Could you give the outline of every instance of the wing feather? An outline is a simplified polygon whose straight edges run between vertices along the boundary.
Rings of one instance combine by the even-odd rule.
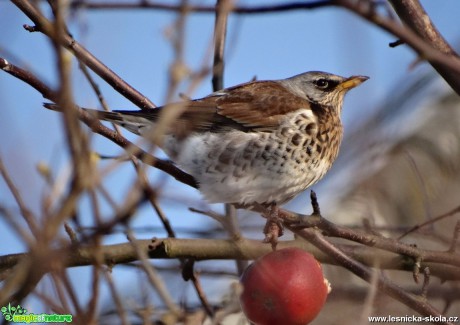
[[[201,99],[181,102],[167,105],[149,110],[134,111],[118,110],[111,113],[100,112],[99,118],[121,121],[125,119],[132,121],[142,117],[146,123],[156,121],[163,110],[168,109],[169,106],[183,106],[182,111],[169,131],[181,137],[194,132],[222,132],[234,129],[246,132],[256,131],[271,131],[279,125],[287,113],[303,108],[311,108],[310,102],[294,94],[275,81],[257,81],[243,84],[219,91]]]
[[[252,82],[228,89],[227,94],[217,99],[217,110],[218,114],[231,119],[247,127],[262,130],[269,130],[277,127],[286,114],[297,110],[301,108],[309,108],[310,104],[307,100],[297,96],[275,81],[262,81],[258,82]]]

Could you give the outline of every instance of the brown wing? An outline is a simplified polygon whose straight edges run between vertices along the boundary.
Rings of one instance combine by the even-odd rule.
[[[202,99],[186,102],[170,104],[150,110],[135,111],[123,110],[117,110],[113,112],[103,112],[99,114],[99,118],[107,119],[107,115],[110,114],[109,119],[114,120],[118,119],[120,121],[134,120],[137,118],[141,118],[155,122],[159,119],[162,112],[175,108],[179,108],[182,111],[171,126],[168,132],[176,134],[179,138],[194,132],[222,132],[226,130],[233,129],[239,130],[247,132],[252,129],[231,119],[219,114],[216,101],[216,97],[207,97]],[[128,119],[127,116],[132,116],[134,119]]]
[[[247,127],[260,130],[269,130],[279,125],[280,121],[287,113],[292,112],[300,108],[306,108],[310,107],[310,103],[306,100],[296,96],[279,83],[271,81],[262,81],[258,82],[253,82],[230,88],[228,90],[226,95],[220,97],[216,100],[217,104],[217,113]]]
[[[231,129],[235,129],[247,132],[255,130],[264,131],[269,131],[278,126],[284,115],[297,109],[310,107],[310,103],[306,100],[294,95],[281,85],[272,81],[260,81],[246,83],[217,92],[201,99],[168,105],[151,110],[137,111],[115,111],[124,114],[131,115],[145,118],[149,120],[156,120],[163,109],[168,109],[169,106],[179,106],[183,111],[174,124],[171,131],[179,136],[188,134],[192,132],[202,132],[206,131],[221,132]]]

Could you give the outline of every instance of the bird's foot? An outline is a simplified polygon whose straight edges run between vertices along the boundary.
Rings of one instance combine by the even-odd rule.
[[[279,208],[275,205],[270,205],[263,214],[267,221],[264,228],[264,232],[265,236],[264,241],[266,243],[270,243],[273,250],[275,250],[278,242],[278,238],[283,235],[283,228],[282,220],[279,216]]]

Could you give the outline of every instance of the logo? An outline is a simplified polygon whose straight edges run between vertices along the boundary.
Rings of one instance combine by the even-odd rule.
[[[6,321],[18,323],[54,323],[72,323],[72,315],[68,314],[36,314],[30,313],[24,308],[19,305],[13,306],[9,303],[8,305],[1,308],[0,310],[4,317]]]

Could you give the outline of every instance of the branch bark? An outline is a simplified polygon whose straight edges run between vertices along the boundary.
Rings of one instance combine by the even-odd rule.
[[[390,0],[391,4],[402,21],[413,31],[433,47],[450,58],[458,64],[460,64],[460,59],[454,50],[443,37],[435,26],[426,12],[418,0]],[[428,60],[434,68],[459,95],[460,93],[460,75],[458,71],[454,71],[440,62],[434,61],[428,59]]]
[[[415,258],[420,258],[425,262],[443,263],[460,267],[460,256],[447,252],[429,250],[425,250],[398,241],[392,238],[388,238],[378,235],[370,234],[363,231],[355,230],[342,226],[333,223],[320,216],[312,215],[314,216],[303,215],[284,210],[282,210],[281,215],[285,222],[286,227],[294,232],[298,233],[300,228],[319,228],[329,237],[335,237],[344,239],[363,244],[370,247],[373,247]]]
[[[184,259],[205,260],[252,260],[272,251],[271,245],[260,241],[241,238],[237,240],[231,239],[227,240],[209,239],[187,239],[165,238],[167,239],[143,240],[137,240],[137,248],[144,252],[152,259]],[[64,257],[63,262],[65,266],[70,267],[93,265],[101,253],[103,262],[110,266],[134,262],[140,259],[138,253],[131,243],[122,243],[120,244],[102,246],[96,255],[93,245],[71,245],[67,248],[57,249],[50,252],[49,256]],[[415,260],[403,255],[393,253],[376,248],[345,244],[334,245],[350,258],[368,267],[378,266],[379,269],[398,270],[413,270]],[[322,263],[337,265],[342,265],[323,251],[303,240],[296,240],[292,241],[280,241],[277,248],[298,247],[310,252]],[[460,281],[460,267],[433,262],[425,262],[424,265],[429,267],[432,275],[447,281]],[[0,272],[4,273],[16,265],[22,260],[26,260],[30,257],[28,253],[20,253],[0,256]]]

